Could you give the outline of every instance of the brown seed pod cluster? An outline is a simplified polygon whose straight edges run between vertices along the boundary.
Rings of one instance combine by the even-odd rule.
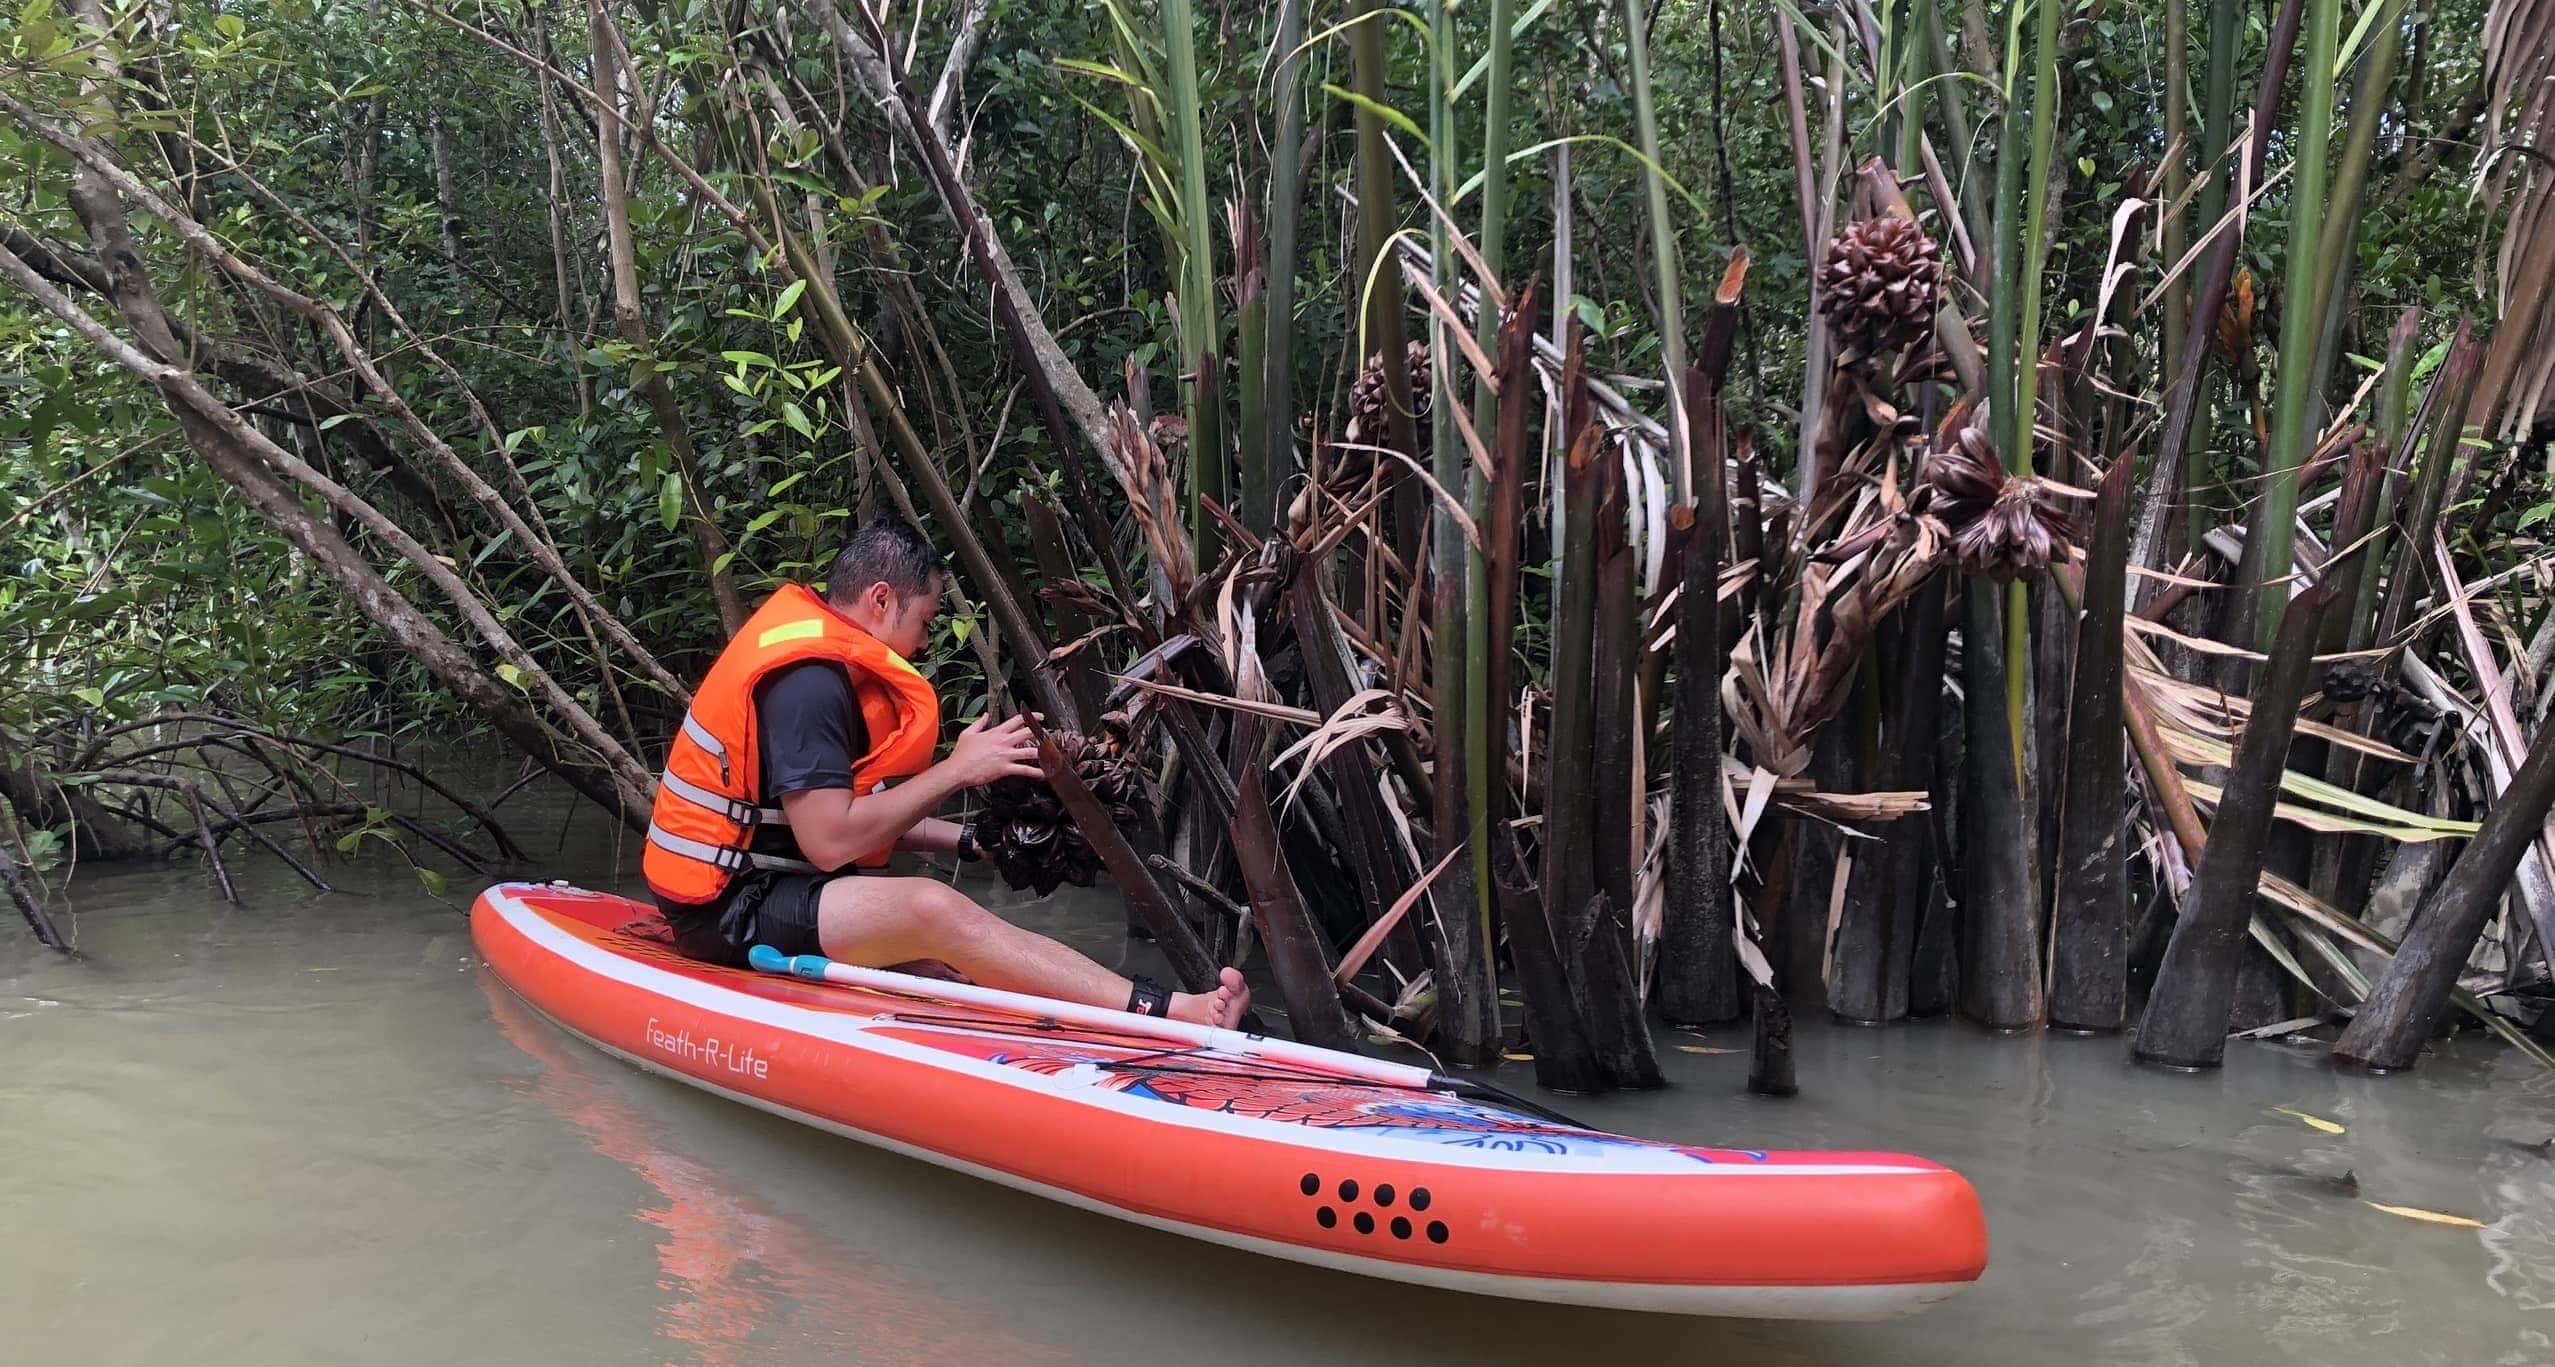
[[[1927,456],[1923,478],[1928,494],[1925,511],[1949,533],[1951,557],[1964,572],[2004,583],[2037,575],[2066,554],[2073,526],[2052,492],[2040,479],[2007,474],[1981,419],[1961,428],[1953,440]]]
[[[1941,248],[1914,220],[1886,215],[1850,222],[1830,241],[1819,269],[1819,310],[1836,341],[1841,365],[1868,364],[1927,342],[1932,337],[1940,277]]]
[[[1385,444],[1390,434],[1391,400],[1380,353],[1367,361],[1352,385],[1349,400],[1350,419],[1349,440],[1370,444]],[[1416,434],[1416,454],[1423,455],[1431,449],[1431,414],[1434,389],[1430,348],[1424,342],[1412,341],[1405,346],[1405,359]]]
[[[2355,657],[2331,661],[2324,667],[2319,690],[2327,700],[2338,703],[2357,702],[2368,698],[2380,691],[2387,683],[2373,660]]]
[[[985,809],[978,823],[982,848],[1007,886],[1046,895],[1060,885],[1091,886],[1102,868],[1097,854],[1058,796],[1043,780],[1005,777],[984,789]],[[1134,819],[1143,798],[1142,775],[1109,735],[1059,731],[1051,733],[1073,770],[1097,800],[1122,821]]]

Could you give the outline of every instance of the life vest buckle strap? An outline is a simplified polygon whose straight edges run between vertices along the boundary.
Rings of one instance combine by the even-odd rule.
[[[737,873],[751,869],[780,872],[811,873],[822,872],[814,864],[801,860],[754,852],[730,846],[715,845],[681,836],[651,822],[647,835],[648,842],[672,854],[710,864],[724,872]]]
[[[660,785],[666,791],[687,802],[718,814],[749,829],[762,826],[787,827],[790,821],[782,809],[762,807],[706,789],[681,778],[669,767],[660,774]]]

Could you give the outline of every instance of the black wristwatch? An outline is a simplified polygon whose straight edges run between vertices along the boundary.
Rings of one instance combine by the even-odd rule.
[[[975,824],[968,823],[960,826],[954,848],[954,854],[962,862],[972,863],[981,860],[984,856],[978,842]]]

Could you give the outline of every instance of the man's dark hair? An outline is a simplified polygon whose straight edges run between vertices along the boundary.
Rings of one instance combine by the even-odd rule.
[[[834,559],[827,574],[827,597],[838,605],[847,603],[872,584],[884,581],[900,596],[909,597],[933,590],[940,570],[933,548],[918,530],[894,516],[876,516],[860,524]]]

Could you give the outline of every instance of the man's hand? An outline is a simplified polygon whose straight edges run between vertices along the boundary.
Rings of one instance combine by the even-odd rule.
[[[999,724],[989,724],[990,716],[980,716],[962,732],[942,766],[965,787],[980,787],[1006,777],[1041,778],[1044,772],[1038,762],[1038,746],[1028,731],[1028,718],[1017,715]]]
[[[1043,774],[1026,718],[1017,716],[996,726],[982,716],[964,730],[947,758],[907,781],[861,795],[856,802],[850,789],[813,789],[783,795],[780,804],[805,857],[825,871],[837,870],[860,858],[893,847],[945,852],[956,845],[957,826],[930,819],[930,813],[956,792],[1008,777],[1041,778]]]

